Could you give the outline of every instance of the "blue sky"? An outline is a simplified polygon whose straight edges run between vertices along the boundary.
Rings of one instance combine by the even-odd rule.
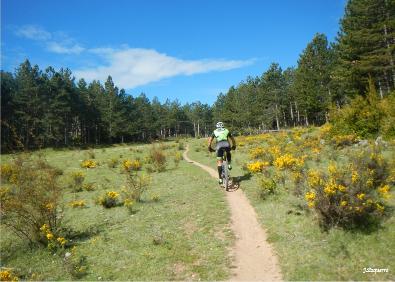
[[[296,65],[300,54],[317,32],[326,34],[329,40],[333,41],[339,29],[339,21],[344,12],[345,0],[288,0],[266,1],[178,0],[112,0],[77,0],[57,1],[1,0],[1,69],[12,72],[26,58],[43,69],[50,65],[58,69],[62,67],[70,68],[77,79],[83,77],[87,80],[98,79],[102,82],[109,75],[113,76],[114,83],[134,96],[144,92],[151,99],[156,95],[161,101],[178,99],[182,103],[200,100],[204,103],[213,103],[220,92],[226,92],[229,87],[237,84],[249,75],[254,76],[261,75],[272,62],[278,62],[283,69]]]

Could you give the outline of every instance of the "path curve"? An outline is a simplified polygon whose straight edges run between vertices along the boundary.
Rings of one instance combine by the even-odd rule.
[[[277,258],[271,246],[267,241],[267,235],[258,222],[255,211],[242,191],[239,189],[235,191],[226,193],[226,197],[231,211],[231,227],[236,237],[236,241],[232,251],[235,267],[233,271],[231,280],[236,281],[281,281],[282,277]],[[183,155],[185,160],[195,165],[200,167],[206,171],[213,177],[218,178],[218,172],[207,166],[192,160],[188,156],[189,147],[187,147]]]

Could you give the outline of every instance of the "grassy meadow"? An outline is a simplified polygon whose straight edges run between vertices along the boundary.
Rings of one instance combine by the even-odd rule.
[[[14,234],[8,226],[2,224],[0,241],[2,275],[29,280],[229,280],[232,261],[228,251],[235,240],[230,227],[230,212],[227,206],[224,193],[213,178],[201,169],[182,160],[181,155],[187,143],[190,148],[189,157],[215,169],[215,155],[207,152],[207,139],[174,140],[154,145],[127,145],[85,150],[55,150],[49,149],[33,152],[30,160],[45,160],[58,171],[62,196],[57,208],[64,215],[58,232],[42,226],[38,243],[34,245]],[[395,142],[383,141],[376,146],[373,141],[360,142],[352,136],[328,136],[325,126],[321,128],[298,128],[288,132],[237,137],[238,148],[233,154],[233,168],[232,173],[251,202],[277,253],[285,280],[393,280],[395,240],[395,227],[393,187],[395,179],[394,162]],[[9,188],[16,183],[9,165],[19,159],[29,159],[25,154],[2,155],[2,201],[8,199]],[[143,187],[139,195],[127,193],[128,178],[136,188]],[[389,269],[389,272],[362,273],[369,268]],[[43,210],[51,210],[47,203]]]
[[[357,155],[364,151],[368,151],[374,142],[369,140],[370,145],[360,145],[350,137],[325,138],[325,127],[320,129],[297,129],[287,133],[276,133],[237,138],[238,147],[232,156],[233,169],[232,176],[240,179],[240,187],[246,194],[255,209],[262,224],[266,230],[279,258],[281,269],[285,280],[390,280],[394,278],[395,235],[395,220],[393,209],[395,203],[393,192],[384,190],[382,202],[386,205],[380,222],[358,228],[349,228],[338,226],[327,228],[320,227],[320,217],[309,204],[313,202],[308,199],[310,188],[309,171],[325,171],[334,167],[341,171],[339,178],[352,174],[352,169],[347,164],[350,157]],[[190,155],[193,159],[215,168],[215,155],[207,152],[207,142],[202,140],[192,142]],[[393,189],[394,179],[394,164],[395,142],[388,141],[382,149],[382,155],[389,164],[391,173],[387,179]],[[390,272],[372,273],[364,273],[364,268],[386,268]],[[298,157],[303,160],[303,165],[297,162]],[[364,203],[360,200],[356,199],[363,208]],[[287,159],[290,166],[286,167]]]
[[[187,280],[223,280],[228,278],[231,261],[228,255],[228,250],[234,240],[229,229],[229,211],[222,192],[218,189],[212,189],[217,183],[203,171],[179,159],[183,148],[181,143],[168,142],[158,145],[166,157],[166,164],[160,173],[147,161],[152,145],[144,145],[116,146],[102,149],[80,150],[44,150],[33,153],[32,159],[45,158],[49,164],[64,171],[60,178],[63,195],[59,208],[63,210],[64,216],[62,223],[63,233],[67,243],[61,248],[55,250],[47,248],[44,244],[30,248],[28,242],[17,237],[5,226],[1,225],[1,268],[12,276],[25,280]],[[124,165],[126,160],[138,160],[142,167],[136,173],[150,179],[147,190],[142,195],[140,201],[135,201],[131,208],[120,200],[126,175]],[[119,194],[119,204],[111,208],[105,208],[98,202],[100,197],[111,191]],[[78,189],[69,183],[74,183],[74,175],[82,176],[83,182],[79,184],[83,189]],[[96,164],[94,168],[82,168],[81,164],[86,160],[90,160]],[[9,163],[15,156],[7,155],[2,157],[2,164]],[[9,184],[4,183],[2,189]]]

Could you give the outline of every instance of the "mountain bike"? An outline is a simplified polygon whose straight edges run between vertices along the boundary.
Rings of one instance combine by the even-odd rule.
[[[227,156],[227,152],[228,151],[224,150],[224,154],[222,158],[222,174],[221,176],[223,185],[226,191],[229,191],[230,183],[230,172],[228,167]]]

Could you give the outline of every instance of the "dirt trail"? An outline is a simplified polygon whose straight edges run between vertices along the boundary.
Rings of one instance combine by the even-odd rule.
[[[231,227],[236,237],[236,241],[232,251],[235,266],[231,280],[236,281],[278,281],[283,280],[277,259],[270,244],[266,241],[267,235],[258,222],[255,211],[242,191],[239,189],[233,192],[227,192],[226,197],[230,207],[231,213]],[[183,155],[185,160],[198,166],[205,170],[213,177],[218,178],[218,173],[213,169],[190,159],[187,155],[189,148],[187,148]]]

